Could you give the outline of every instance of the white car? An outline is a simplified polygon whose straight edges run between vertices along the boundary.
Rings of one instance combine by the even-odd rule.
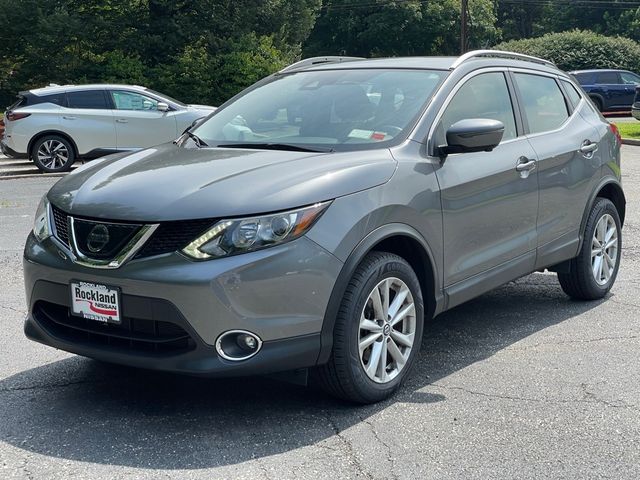
[[[31,158],[39,169],[48,172],[68,171],[75,160],[97,158],[111,153],[141,149],[174,140],[196,121],[214,112],[216,107],[201,105],[187,105],[170,97],[140,86],[98,84],[94,85],[53,85],[20,93],[16,102],[8,108],[4,116],[5,132],[0,144],[4,155],[16,158]]]

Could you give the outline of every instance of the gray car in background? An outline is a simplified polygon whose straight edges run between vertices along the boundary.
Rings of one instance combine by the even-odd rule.
[[[336,396],[364,404],[388,398],[406,377],[419,352],[423,330],[431,318],[508,281],[545,268],[557,273],[561,288],[574,299],[603,299],[614,283],[619,266],[625,201],[620,179],[620,137],[569,76],[547,61],[506,52],[476,51],[457,58],[401,58],[372,60],[334,57],[307,59],[260,81],[219,108],[216,113],[174,142],[93,162],[60,180],[43,198],[24,251],[24,270],[29,312],[24,326],[28,338],[63,350],[114,363],[203,376],[252,375],[296,370],[298,379],[305,374]]]

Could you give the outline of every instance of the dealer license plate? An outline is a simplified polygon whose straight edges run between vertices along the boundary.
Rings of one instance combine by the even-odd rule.
[[[121,316],[120,293],[119,289],[99,284],[84,282],[70,282],[72,314],[100,322],[111,323],[121,323]]]

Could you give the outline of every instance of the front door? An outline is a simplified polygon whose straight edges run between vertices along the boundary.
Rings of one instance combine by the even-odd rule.
[[[136,149],[149,147],[174,140],[178,135],[175,116],[176,112],[171,110],[162,112],[157,109],[158,101],[153,98],[137,92],[122,90],[115,90],[110,92],[114,105],[113,116],[115,123],[118,150],[125,150]]]
[[[634,73],[628,72],[620,72],[621,82],[624,88],[624,105],[628,105],[630,106],[634,103],[635,97],[636,88],[640,83],[640,77]]]
[[[525,137],[521,136],[515,118],[512,97],[503,71],[477,74],[461,86],[446,108],[436,130],[436,143],[443,145],[446,130],[453,124],[463,119],[484,118],[497,120],[506,125],[502,143],[491,152],[450,154],[436,171],[441,191],[444,237],[444,279],[446,288],[474,277],[481,279],[486,271],[493,280],[472,288],[465,287],[456,298],[451,294],[450,305],[459,303],[482,290],[492,288],[500,277],[499,270],[504,269],[504,275],[513,278],[532,270],[535,262],[536,234],[536,220],[538,208],[538,188],[535,152]]]

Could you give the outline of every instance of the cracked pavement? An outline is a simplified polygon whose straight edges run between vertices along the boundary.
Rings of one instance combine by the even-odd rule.
[[[406,384],[394,399],[375,406],[352,407],[309,389],[263,378],[207,380],[152,373],[99,363],[29,342],[22,334],[22,320],[26,311],[21,272],[21,252],[38,200],[56,178],[28,178],[0,181],[0,424],[0,478],[183,479],[380,479],[451,478],[568,479],[585,478],[640,479],[640,148],[623,147],[623,179],[628,201],[621,270],[611,295],[604,301],[584,303],[570,301],[562,292],[553,274],[534,274],[511,283],[440,316],[426,328],[419,360]]]

